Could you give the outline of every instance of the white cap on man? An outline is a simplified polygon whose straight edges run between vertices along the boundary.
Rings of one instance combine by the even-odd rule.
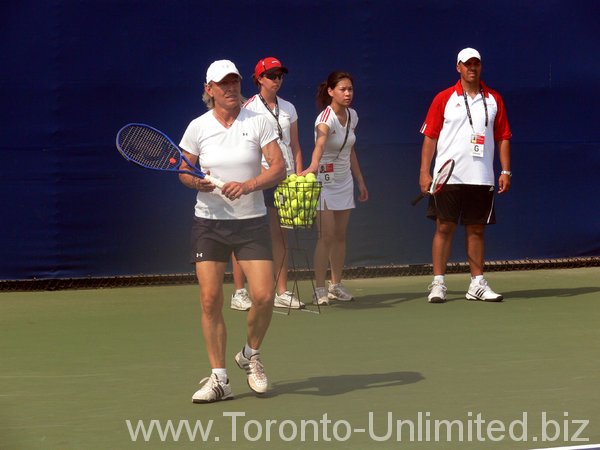
[[[207,70],[206,77],[206,83],[215,82],[219,82],[229,74],[235,74],[242,78],[239,72],[234,63],[229,60],[217,60],[212,63]]]
[[[459,52],[457,58],[457,65],[461,62],[466,63],[469,59],[474,58],[476,58],[481,61],[481,57],[478,51],[472,48],[465,48]]]

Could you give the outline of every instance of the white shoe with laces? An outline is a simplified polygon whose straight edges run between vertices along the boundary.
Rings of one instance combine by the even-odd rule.
[[[252,305],[252,301],[251,301],[247,291],[244,287],[235,291],[231,298],[231,309],[243,311],[246,311],[250,309]]]
[[[274,307],[284,308],[301,309],[305,307],[305,304],[298,299],[291,291],[286,291],[282,294],[276,294],[274,300]]]
[[[320,306],[325,306],[329,305],[329,299],[328,294],[326,288],[322,287],[316,287],[313,296],[313,304],[317,304]]]
[[[482,278],[479,282],[474,280],[472,281],[466,294],[466,298],[470,300],[477,300],[489,302],[500,302],[503,300],[503,296],[494,292],[488,285],[486,280]]]
[[[334,300],[342,301],[344,302],[353,300],[353,297],[341,283],[333,284],[329,281],[328,292],[328,298]]]
[[[446,293],[447,289],[444,283],[439,281],[434,280],[429,286],[430,293],[428,297],[428,303],[444,303],[446,300]]]
[[[268,380],[266,375],[264,372],[264,367],[260,358],[260,354],[256,353],[249,358],[244,357],[243,349],[235,356],[235,360],[238,366],[246,372],[248,385],[255,393],[262,394],[266,393],[268,388]]]
[[[229,384],[229,379],[226,383],[219,380],[214,372],[210,377],[206,377],[200,381],[200,384],[204,383],[204,385],[197,391],[193,394],[192,401],[194,403],[210,403],[223,400],[230,400],[234,398],[233,395],[232,390]]]

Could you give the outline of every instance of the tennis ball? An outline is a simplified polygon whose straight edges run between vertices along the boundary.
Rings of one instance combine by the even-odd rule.
[[[312,183],[316,182],[316,175],[313,173],[311,172],[307,174],[306,173],[305,180],[308,182]]]
[[[290,174],[287,178],[288,182],[294,181],[298,178],[296,174]]]
[[[296,180],[294,180],[298,183],[304,183],[305,181],[305,177],[303,176],[297,176]]]

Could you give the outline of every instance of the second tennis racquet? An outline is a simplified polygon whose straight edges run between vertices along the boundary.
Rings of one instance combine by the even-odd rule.
[[[422,193],[417,197],[410,202],[414,206],[422,199],[429,195],[435,195],[441,191],[448,181],[453,171],[456,162],[452,159],[448,159],[442,166],[438,171],[427,193]]]

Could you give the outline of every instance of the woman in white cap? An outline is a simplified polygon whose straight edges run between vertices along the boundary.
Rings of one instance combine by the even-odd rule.
[[[192,258],[200,288],[200,299],[202,311],[202,330],[212,371],[211,376],[201,381],[204,385],[191,397],[194,403],[206,403],[234,398],[226,371],[225,356],[227,334],[222,312],[224,300],[223,291],[223,279],[230,255],[234,252],[247,277],[254,304],[247,318],[247,343],[235,357],[237,365],[246,371],[250,388],[258,394],[266,393],[268,383],[260,357],[259,350],[271,320],[274,284],[271,246],[262,189],[274,186],[285,177],[285,166],[275,131],[264,116],[241,108],[241,77],[235,65],[230,60],[219,60],[211,64],[207,71],[203,97],[209,111],[191,121],[179,145],[192,164],[199,164],[204,171],[225,182],[220,191],[209,181],[181,173],[180,181],[188,187],[198,191],[192,233]],[[269,164],[269,169],[261,169],[261,154]]]
[[[318,213],[319,238],[315,249],[314,264],[316,287],[313,300],[320,305],[328,305],[330,300],[349,301],[354,298],[342,284],[341,279],[346,253],[346,233],[351,211],[355,208],[354,195],[354,179],[359,191],[358,201],[368,201],[368,191],[358,161],[355,145],[356,138],[355,131],[358,121],[358,116],[355,110],[350,107],[354,95],[352,75],[347,72],[335,71],[319,86],[316,98],[318,107],[323,109],[315,121],[315,145],[310,166],[301,174],[318,172],[318,179],[322,182],[321,200]],[[331,281],[325,287],[325,281],[328,265],[331,270]]]
[[[252,79],[260,91],[244,103],[243,108],[265,115],[278,135],[278,142],[281,148],[285,162],[287,176],[302,171],[302,157],[298,134],[297,113],[293,104],[283,99],[277,95],[283,83],[284,75],[288,73],[288,69],[282,65],[281,61],[274,57],[266,57],[257,62]],[[264,190],[265,203],[267,207],[272,240],[276,287],[274,302],[275,307],[300,309],[305,306],[293,293],[287,289],[288,274],[287,237],[287,229],[281,227],[277,210],[274,203],[274,188]],[[244,287],[244,273],[233,257],[233,272],[236,291],[232,297],[231,305],[232,309],[246,310],[253,306]],[[263,157],[263,166],[268,169],[268,164]]]

